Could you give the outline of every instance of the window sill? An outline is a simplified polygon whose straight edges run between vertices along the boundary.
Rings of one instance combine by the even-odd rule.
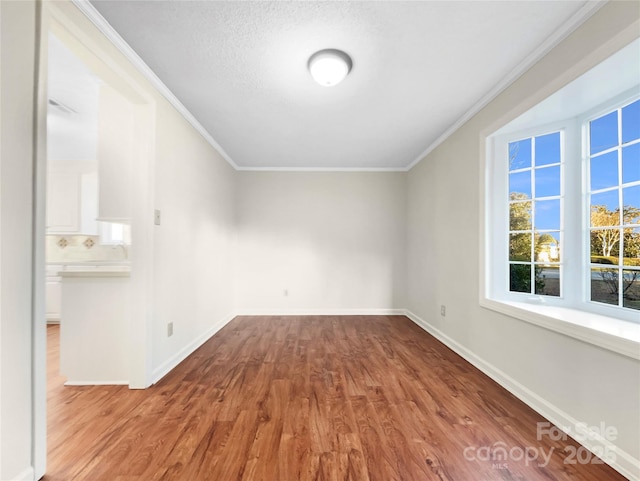
[[[482,307],[502,313],[523,321],[545,328],[640,361],[640,324],[613,318],[606,316],[568,308],[522,302],[502,301],[483,298],[480,302]]]

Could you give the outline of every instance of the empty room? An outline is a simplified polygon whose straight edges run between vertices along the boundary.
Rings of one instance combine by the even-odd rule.
[[[0,0],[0,480],[5,481],[411,481],[640,481],[640,4],[636,1],[414,1]]]

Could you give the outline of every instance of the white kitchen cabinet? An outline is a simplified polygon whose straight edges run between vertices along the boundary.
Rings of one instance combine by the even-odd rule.
[[[77,173],[49,172],[47,180],[47,233],[52,234],[66,234],[78,232],[80,227],[80,179]]]
[[[62,161],[58,160],[50,163],[47,175],[47,234],[71,235],[75,234],[98,235],[98,225],[96,220],[98,216],[98,179],[97,164],[96,160],[80,161]]]
[[[46,319],[48,323],[55,323],[60,321],[61,317],[61,277],[59,276],[59,272],[62,268],[62,266],[52,265],[47,266],[46,279]]]
[[[47,282],[45,291],[46,295],[46,313],[47,323],[55,323],[59,322],[62,315],[62,279],[59,272],[62,270],[63,266],[57,265],[47,265]]]
[[[61,283],[59,279],[53,280],[48,277],[46,284],[46,318],[48,323],[52,323],[59,322],[61,317]]]

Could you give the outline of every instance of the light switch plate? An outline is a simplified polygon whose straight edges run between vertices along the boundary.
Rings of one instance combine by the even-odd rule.
[[[160,225],[161,223],[161,211],[157,209],[154,212],[154,224],[156,225]]]

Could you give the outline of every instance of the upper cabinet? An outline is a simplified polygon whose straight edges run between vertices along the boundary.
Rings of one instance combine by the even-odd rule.
[[[47,184],[47,233],[53,234],[60,233],[76,233],[80,231],[80,183],[78,173],[56,172],[49,172]]]
[[[98,235],[97,219],[98,215],[98,180],[97,165],[95,161],[51,161],[48,166],[47,181],[47,193],[46,216],[47,234],[75,234]]]
[[[131,171],[134,121],[132,104],[112,88],[107,85],[102,85],[100,89],[98,123],[97,151],[99,188],[98,217],[101,221],[124,223],[129,223],[131,215]]]

